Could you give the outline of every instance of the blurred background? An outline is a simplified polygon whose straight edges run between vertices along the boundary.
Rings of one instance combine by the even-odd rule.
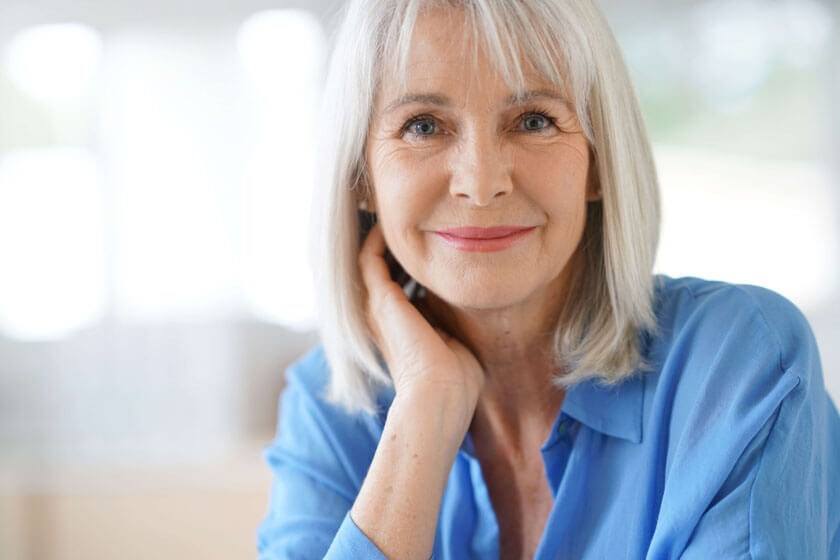
[[[270,475],[260,453],[273,437],[283,368],[317,341],[305,238],[317,152],[318,103],[333,15],[341,2],[333,0],[148,0],[141,5],[125,0],[0,0],[0,559],[255,558],[255,528],[266,512]],[[656,272],[763,285],[788,297],[807,314],[820,345],[826,381],[836,403],[840,398],[840,3],[827,0],[613,0],[601,3],[625,51],[655,147],[664,203],[664,222]]]

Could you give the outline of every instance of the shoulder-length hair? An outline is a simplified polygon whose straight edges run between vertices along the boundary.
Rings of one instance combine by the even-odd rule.
[[[545,79],[571,93],[574,107],[593,154],[601,198],[588,204],[587,220],[580,248],[584,262],[568,287],[570,296],[558,318],[552,342],[556,360],[563,366],[552,382],[562,389],[591,378],[610,385],[649,367],[642,354],[643,334],[656,332],[653,266],[659,237],[660,207],[658,183],[650,145],[634,91],[618,45],[604,17],[592,0],[348,0],[335,30],[322,102],[319,178],[313,205],[313,264],[319,309],[319,333],[331,374],[324,398],[350,412],[377,413],[376,390],[393,385],[365,321],[365,291],[357,261],[360,248],[359,192],[366,189],[365,144],[378,87],[385,75],[404,81],[405,67],[413,29],[420,10],[436,5],[454,6],[465,12],[464,40],[480,41],[512,91],[523,92],[525,83],[519,57],[527,58]]]

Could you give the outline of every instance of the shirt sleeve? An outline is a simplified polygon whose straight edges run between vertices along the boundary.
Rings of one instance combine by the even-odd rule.
[[[268,512],[257,530],[257,546],[260,560],[356,559],[387,560],[385,556],[353,521],[350,511],[375,444],[365,433],[355,419],[327,405],[317,397],[307,367],[311,359],[293,365],[286,372],[286,385],[280,397],[277,435],[263,455],[273,474]]]
[[[753,388],[754,397],[741,402],[752,402],[756,408],[771,401],[768,395],[777,394],[783,398],[774,400],[770,415],[740,454],[724,482],[694,528],[680,558],[685,560],[714,558],[725,559],[805,558],[816,560],[840,559],[840,495],[836,481],[840,479],[840,417],[824,386],[821,364],[813,334],[803,316],[790,302],[771,292],[761,291],[756,294],[760,299],[764,323],[781,348],[776,386],[760,385]],[[730,426],[732,432],[738,432],[738,426]]]

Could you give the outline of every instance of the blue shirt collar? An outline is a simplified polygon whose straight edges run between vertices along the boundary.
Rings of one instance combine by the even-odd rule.
[[[567,415],[592,429],[614,437],[625,439],[635,443],[641,443],[642,439],[645,381],[646,375],[638,370],[615,386],[608,386],[595,379],[587,379],[568,388],[558,418],[555,422],[555,429],[562,425],[562,415]],[[385,387],[380,394],[378,399],[380,407],[380,423],[384,425],[386,413],[395,396],[394,387]]]
[[[642,443],[645,378],[647,374],[637,372],[612,388],[592,379],[583,381],[567,389],[561,409],[561,415],[565,414],[592,429],[610,436],[624,439],[636,443]],[[379,401],[384,410],[388,408],[394,397],[394,388],[386,388],[383,393],[383,399]],[[386,411],[382,411],[380,422],[384,425]],[[563,423],[555,421],[555,428]]]
[[[562,412],[592,429],[614,437],[625,439],[639,444],[642,440],[645,375],[637,372],[612,388],[596,380],[592,379],[581,382],[568,388],[562,407]]]

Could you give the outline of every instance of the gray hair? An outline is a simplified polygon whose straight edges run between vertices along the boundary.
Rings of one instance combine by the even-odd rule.
[[[313,262],[319,309],[319,332],[331,374],[324,398],[350,412],[376,413],[376,390],[393,384],[371,338],[365,319],[365,294],[357,260],[360,248],[359,189],[366,189],[365,143],[378,88],[384,76],[397,77],[404,85],[405,67],[413,30],[419,11],[432,5],[452,5],[466,12],[465,39],[482,40],[499,73],[514,92],[525,91],[520,54],[528,59],[546,80],[569,91],[584,133],[593,153],[602,199],[589,202],[581,247],[584,263],[568,288],[571,294],[558,318],[552,341],[556,359],[565,367],[553,377],[555,386],[566,388],[589,378],[610,385],[649,367],[642,355],[642,334],[656,332],[653,267],[658,243],[660,220],[659,186],[650,146],[635,92],[616,41],[600,9],[590,0],[350,0],[345,4],[334,38],[322,102],[323,127],[319,144],[322,163],[313,206]]]

